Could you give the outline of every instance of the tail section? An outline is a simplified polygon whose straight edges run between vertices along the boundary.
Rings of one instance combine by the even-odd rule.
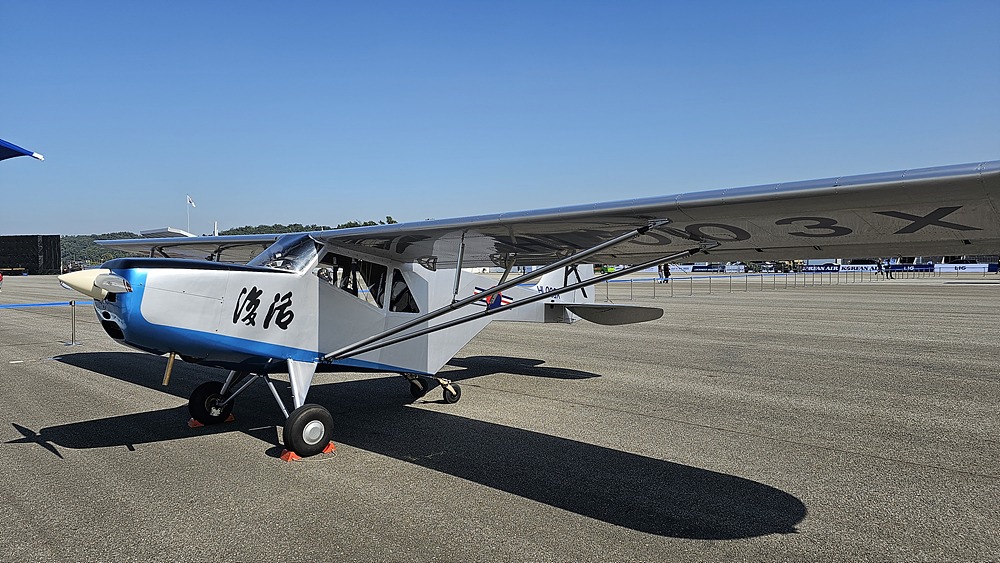
[[[563,293],[524,307],[499,314],[497,320],[528,322],[557,323],[572,323],[582,318],[593,323],[607,325],[627,324],[655,320],[663,315],[662,309],[654,307],[595,303],[595,286],[589,286]],[[550,292],[592,279],[595,275],[593,266],[588,264],[580,264],[545,274],[534,287],[534,294]],[[511,300],[516,301],[519,297],[516,292],[509,294],[505,292],[503,296],[505,305]],[[531,295],[523,288],[516,288],[524,295]],[[494,302],[487,306],[494,306]]]
[[[501,313],[496,316],[494,320],[507,321],[549,323],[573,323],[581,318],[569,311],[566,306],[579,304],[584,305],[594,303],[594,287],[584,287]],[[543,293],[549,292],[585,281],[594,277],[593,265],[582,264],[575,266],[571,266],[543,275],[534,287],[528,286],[515,287],[495,296],[487,306],[491,308]]]

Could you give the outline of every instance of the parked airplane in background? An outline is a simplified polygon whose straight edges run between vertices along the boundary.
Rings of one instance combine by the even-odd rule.
[[[20,156],[30,156],[39,160],[44,160],[44,157],[40,154],[23,148],[1,139],[0,140],[0,161]]]
[[[142,253],[148,257],[111,260],[98,269],[60,275],[61,282],[93,298],[98,319],[112,339],[155,354],[170,354],[167,376],[175,354],[187,361],[230,370],[224,382],[208,382],[195,389],[188,402],[192,417],[204,425],[225,421],[234,407],[234,399],[258,378],[268,385],[286,419],[283,438],[286,448],[300,456],[314,455],[329,448],[333,421],[328,409],[305,401],[318,365],[399,373],[408,378],[413,397],[421,397],[436,380],[449,404],[460,400],[460,386],[436,374],[452,356],[492,320],[571,323],[579,319],[610,325],[659,319],[661,309],[595,303],[591,285],[703,252],[716,262],[898,255],[996,254],[1000,248],[1000,160],[982,163],[714,191],[452,219],[281,235],[223,236],[99,241],[109,247]],[[293,405],[290,413],[270,378],[271,373],[288,371]],[[505,268],[500,282],[462,269],[485,266]],[[626,264],[630,267],[596,277],[589,263]],[[514,266],[540,266],[532,272],[511,278]]]

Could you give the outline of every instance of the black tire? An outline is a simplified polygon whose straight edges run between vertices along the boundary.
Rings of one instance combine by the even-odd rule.
[[[443,387],[443,391],[444,401],[448,404],[455,404],[460,400],[461,396],[461,388],[457,383],[453,383],[449,386],[455,391],[453,393],[449,391],[447,386]]]
[[[312,456],[321,453],[329,443],[332,435],[333,423],[332,415],[326,408],[315,404],[307,404],[292,411],[285,423],[283,437],[285,448],[302,457]]]
[[[232,411],[234,403],[232,401],[220,408],[216,404],[222,399],[221,392],[224,383],[216,381],[211,381],[202,384],[195,388],[189,399],[189,412],[195,420],[205,425],[211,425],[223,422],[228,418]]]
[[[419,379],[410,380],[410,392],[414,399],[419,399],[425,396],[429,389],[429,385],[426,379],[422,378],[417,378]]]

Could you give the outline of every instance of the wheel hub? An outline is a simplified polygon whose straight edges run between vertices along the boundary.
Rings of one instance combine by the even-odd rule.
[[[220,416],[222,412],[222,408],[219,404],[218,398],[212,398],[207,401],[207,409],[212,416]]]
[[[325,427],[321,421],[314,420],[305,425],[302,432],[303,441],[310,445],[313,445],[319,442],[322,438],[325,432]]]

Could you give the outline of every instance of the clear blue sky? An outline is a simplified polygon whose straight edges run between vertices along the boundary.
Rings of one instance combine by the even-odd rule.
[[[190,225],[195,233],[257,223],[336,223],[393,216],[402,222],[888,170],[1000,159],[1000,1],[869,2],[609,2],[536,0],[521,2],[13,2],[0,2],[0,95],[0,138],[46,155],[46,162],[21,157],[0,163],[0,234],[45,233],[80,234],[186,225],[185,193],[195,198]]]

